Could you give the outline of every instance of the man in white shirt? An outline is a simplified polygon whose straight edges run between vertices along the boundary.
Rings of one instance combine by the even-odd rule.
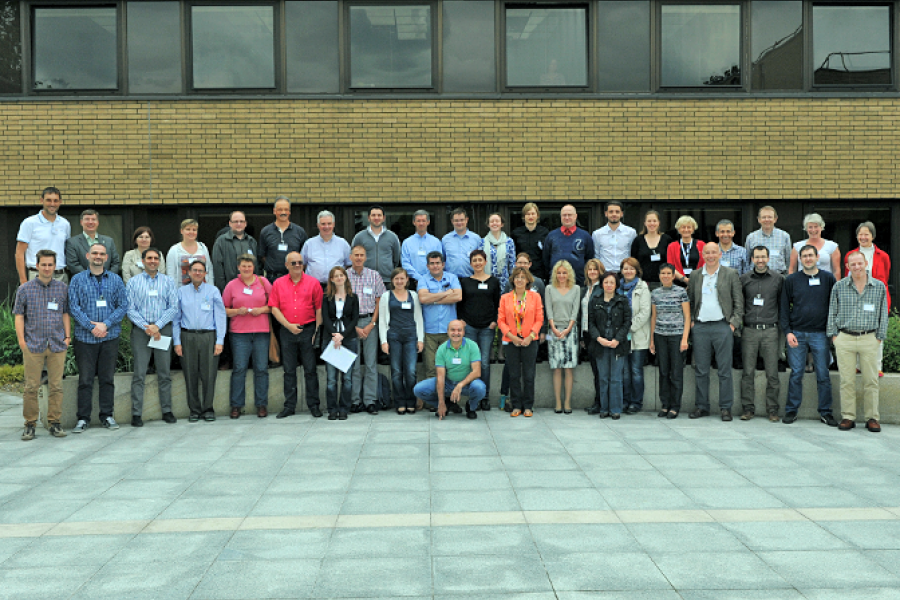
[[[336,266],[348,267],[350,263],[350,245],[342,238],[334,234],[335,219],[333,213],[324,209],[317,216],[319,235],[306,241],[301,252],[306,264],[306,274],[318,280],[324,289],[327,284],[330,270]]]
[[[66,264],[66,242],[71,234],[71,227],[68,221],[57,213],[61,204],[61,193],[56,187],[48,187],[43,190],[41,198],[42,210],[36,215],[29,217],[22,222],[17,235],[17,243],[15,255],[15,262],[20,285],[38,276],[37,251],[44,249],[56,252],[56,266],[52,277],[64,283],[68,280],[65,272]]]
[[[605,214],[608,221],[607,225],[594,231],[592,237],[594,244],[594,254],[603,264],[606,272],[619,272],[621,261],[630,256],[631,246],[638,233],[634,229],[620,222],[624,216],[624,211],[621,203],[617,201],[607,203]]]

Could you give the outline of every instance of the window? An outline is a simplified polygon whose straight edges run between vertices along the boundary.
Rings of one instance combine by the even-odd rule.
[[[661,7],[661,37],[660,44],[661,86],[666,87],[692,87],[741,86],[741,61],[740,57],[741,15],[739,6],[726,4],[701,5],[681,4],[668,4]]]
[[[192,58],[193,89],[270,89],[275,87],[275,62],[274,7],[270,5],[225,6],[195,5],[191,8]]]
[[[21,75],[21,68],[22,50],[21,46],[19,2],[15,0],[2,0],[0,4],[0,94],[17,94],[22,92]]]
[[[285,37],[287,60],[287,91],[294,93],[338,93],[340,89],[339,64],[339,51],[338,1],[289,1],[285,3]]]
[[[118,88],[117,62],[117,15],[115,7],[55,7],[51,8],[36,8],[33,12],[33,86],[35,90],[114,90]]]
[[[803,49],[802,1],[770,0],[772,1],[756,1],[751,4],[751,87],[755,90],[776,90],[803,89],[802,65]]]
[[[813,84],[819,86],[844,85],[888,85],[892,84],[891,63],[891,10],[889,6],[873,6],[813,5]]]
[[[577,86],[584,87],[588,85],[587,11],[586,7],[540,6],[508,6],[505,11],[506,47],[506,86],[511,87],[556,87]]]
[[[612,91],[621,92],[628,91],[645,92],[650,90],[651,83],[650,58],[651,39],[650,14],[650,0],[639,1],[603,1],[598,3],[599,21],[598,37],[599,75],[598,83],[600,91]]]
[[[179,2],[128,2],[126,15],[127,25],[129,89],[130,93],[178,93],[182,92],[181,41],[181,22]]]
[[[446,92],[491,92],[496,90],[494,14],[494,1],[460,1],[446,0],[443,4],[443,74],[442,89]]]
[[[432,16],[432,7],[428,5],[367,5],[349,7],[350,37],[350,87],[355,89],[428,88],[433,87]]]

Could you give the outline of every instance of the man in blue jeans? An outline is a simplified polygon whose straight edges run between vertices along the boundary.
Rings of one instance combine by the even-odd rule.
[[[780,300],[780,327],[786,333],[787,345],[787,357],[791,371],[783,423],[788,424],[796,421],[803,394],[803,379],[807,353],[812,353],[817,382],[818,400],[818,411],[822,422],[835,428],[838,424],[832,413],[832,388],[829,373],[830,351],[826,331],[830,295],[837,279],[830,273],[817,268],[818,251],[813,245],[804,245],[798,256],[803,269],[786,277]]]
[[[476,409],[487,392],[484,383],[480,380],[481,368],[481,353],[475,341],[464,339],[465,323],[459,319],[449,322],[447,333],[450,339],[438,348],[435,359],[436,377],[423,380],[414,387],[414,395],[430,406],[436,406],[438,419],[443,419],[449,408],[451,412],[461,413],[462,409],[459,405],[462,396],[467,396],[469,400],[466,412],[468,419],[477,419]],[[444,400],[449,393],[449,404]]]

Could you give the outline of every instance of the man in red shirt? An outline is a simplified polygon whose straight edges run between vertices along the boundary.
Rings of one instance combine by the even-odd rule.
[[[280,340],[284,373],[284,392],[285,398],[283,410],[276,417],[280,419],[295,414],[298,399],[297,378],[298,357],[304,372],[307,405],[313,417],[321,417],[318,376],[316,365],[316,352],[313,345],[317,330],[322,322],[321,312],[323,297],[322,287],[316,279],[304,274],[304,261],[300,252],[290,252],[286,258],[287,275],[275,279],[268,303],[276,320],[281,324]]]

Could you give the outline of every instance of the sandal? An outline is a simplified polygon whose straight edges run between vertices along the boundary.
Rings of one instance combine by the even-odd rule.
[[[570,409],[568,409],[563,411],[566,414],[572,414],[572,410]]]
[[[562,414],[562,409],[557,408],[553,411],[557,414]]]
[[[517,417],[521,415],[522,413],[523,412],[519,409],[515,409],[511,412],[510,416],[513,417]]]
[[[527,417],[532,417],[533,415],[533,411],[529,409],[525,409],[524,412],[524,416]]]
[[[396,409],[396,413],[399,415],[403,415],[406,414],[406,410],[405,407],[397,407]]]

